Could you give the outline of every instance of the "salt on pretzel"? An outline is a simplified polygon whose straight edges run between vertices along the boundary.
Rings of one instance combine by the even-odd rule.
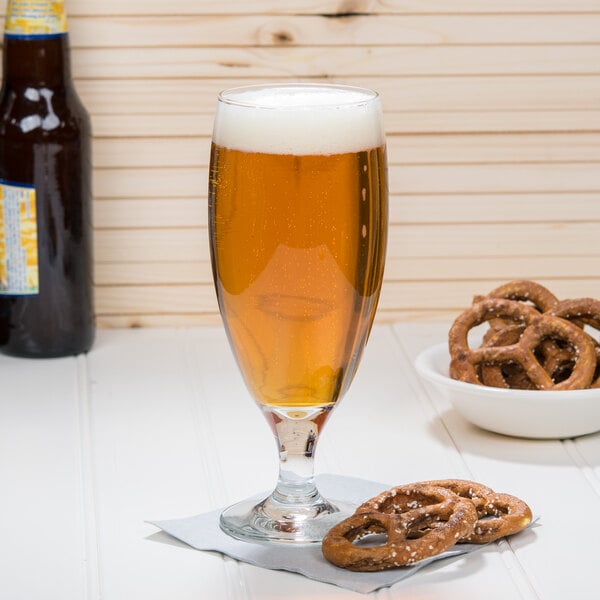
[[[444,479],[442,480],[435,480],[423,481],[422,484],[445,488],[463,498],[469,499],[474,504],[477,511],[479,512],[485,504],[490,496],[495,493],[493,489],[480,483],[474,481],[461,479]]]
[[[497,298],[482,298],[460,314],[455,320],[450,329],[448,336],[451,360],[450,365],[450,374],[452,378],[471,383],[479,384],[480,382],[476,368],[479,364],[494,361],[486,360],[483,354],[488,348],[471,349],[469,345],[468,336],[471,329],[485,322],[494,319],[508,319],[516,326],[524,328],[534,321],[532,320],[539,316],[539,312],[534,308],[516,301]]]
[[[478,377],[482,384],[492,387],[496,387],[508,389],[536,389],[535,386],[527,376],[520,364],[508,362],[502,365],[498,364],[484,363],[480,365]],[[516,344],[525,330],[525,326],[510,326],[505,329],[501,329],[494,331],[492,335],[487,336],[482,345],[487,347],[496,346],[504,346]]]
[[[588,387],[593,378],[596,365],[596,355],[593,342],[581,329],[566,320],[545,314],[533,320],[523,333],[517,344],[505,347],[494,347],[488,348],[489,352],[483,358],[483,362],[495,362],[500,363],[510,361],[520,364],[523,368],[527,376],[535,385],[538,390],[557,390],[580,389]],[[566,343],[574,349],[576,360],[570,375],[562,381],[556,383],[537,358],[535,352],[547,338]]]
[[[474,303],[484,298],[500,298],[522,302],[534,307],[541,313],[551,310],[558,302],[558,298],[547,288],[536,282],[528,280],[513,280],[501,285],[494,289],[485,296],[475,296]],[[503,331],[514,324],[504,319],[498,318],[489,320],[490,329],[484,336],[484,342],[489,341],[489,337],[494,335],[494,332]]]
[[[600,301],[592,298],[579,298],[577,299],[569,299],[560,301],[553,307],[547,311],[551,315],[570,320],[577,320],[589,325],[595,329],[600,331]]]
[[[337,566],[355,571],[378,571],[412,564],[443,552],[472,532],[478,517],[474,504],[441,487],[417,484],[394,487],[361,505],[353,515],[334,526],[323,539],[322,548],[324,557]],[[385,544],[372,546],[355,544],[370,534],[384,534],[386,538]]]
[[[473,532],[460,540],[462,542],[468,542],[478,544],[482,544],[494,541],[502,537],[512,535],[526,528],[532,522],[532,514],[528,505],[521,499],[512,495],[503,493],[495,493],[487,497],[486,502],[478,511],[478,520],[474,527]]]
[[[422,483],[445,488],[462,497],[472,501],[477,511],[478,519],[471,533],[457,541],[461,543],[468,542],[478,544],[488,543],[506,536],[512,535],[526,528],[532,522],[532,513],[530,508],[523,500],[510,494],[498,493],[484,485],[470,480],[454,479],[426,481]]]
[[[544,369],[555,383],[559,383],[569,377],[576,362],[577,358],[575,350],[567,344],[562,344],[552,339],[543,339],[536,351],[536,356]],[[526,389],[533,390],[537,389],[535,385],[529,378],[520,363],[508,362],[503,364],[484,363],[480,365],[479,380],[486,386],[510,389]],[[510,325],[504,329],[490,330],[484,340],[482,346],[504,346],[516,344],[525,330],[524,326]],[[596,347],[597,356],[600,351],[600,347]]]
[[[506,283],[496,288],[488,293],[487,297],[509,299],[524,302],[531,302],[536,309],[540,312],[546,312],[552,309],[558,302],[558,298],[546,288],[540,284],[536,282],[528,280],[515,280]]]
[[[582,389],[588,386],[593,379],[596,363],[596,356],[593,342],[580,328],[565,320],[548,314],[540,315],[536,309],[520,302],[496,298],[487,298],[476,303],[457,317],[449,332],[449,346],[451,358],[450,375],[455,379],[476,384],[481,384],[477,371],[479,365],[487,363],[495,364],[516,363],[520,364],[528,377],[534,384],[537,389],[546,390]],[[495,346],[470,349],[468,339],[469,332],[473,327],[495,318],[506,318],[516,323],[520,323],[526,326],[517,343],[506,346]],[[542,342],[548,338],[563,341],[575,349],[577,360],[569,378],[556,384],[537,359],[535,352]]]
[[[560,382],[568,378],[572,371],[578,359],[576,351],[568,345],[561,344],[552,340],[547,340],[540,345],[540,361],[546,371],[556,383]]]

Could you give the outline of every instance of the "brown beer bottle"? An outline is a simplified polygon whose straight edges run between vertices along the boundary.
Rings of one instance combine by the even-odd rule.
[[[8,0],[3,53],[3,82],[0,100],[0,348],[7,354],[29,357],[55,357],[79,354],[90,349],[95,333],[93,302],[91,174],[91,129],[89,116],[75,92],[71,77],[68,34],[63,0]]]

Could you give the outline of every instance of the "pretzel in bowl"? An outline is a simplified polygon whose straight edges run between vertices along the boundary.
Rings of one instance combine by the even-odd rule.
[[[586,325],[600,332],[600,301],[592,298],[579,298],[559,301],[549,312],[549,314],[560,318],[566,319],[581,326]],[[597,360],[597,366],[592,383],[590,385],[591,388],[600,388],[600,345],[592,338],[594,343]]]
[[[536,351],[536,357],[544,369],[555,383],[560,383],[569,377],[577,360],[577,355],[575,351],[570,345],[551,339],[543,339]],[[533,390],[537,389],[536,385],[530,380],[520,363],[508,362],[503,364],[485,363],[480,365],[478,376],[482,384],[487,386],[512,389],[526,389]],[[524,326],[515,326],[511,325],[504,329],[499,329],[484,337],[483,346],[505,346],[518,343],[525,330]],[[597,358],[600,352],[600,347],[596,345]]]
[[[515,280],[504,284],[496,288],[487,294],[487,297],[497,298],[501,298],[531,303],[539,312],[546,312],[554,307],[559,301],[557,297],[549,290],[540,284],[533,281],[525,280]]]
[[[449,347],[451,356],[450,375],[455,379],[476,384],[482,384],[477,372],[481,364],[519,364],[528,378],[538,390],[553,390],[581,389],[588,386],[593,379],[596,366],[596,355],[593,341],[580,328],[566,320],[547,314],[541,314],[534,308],[521,302],[499,298],[484,298],[459,315],[451,327],[449,334]],[[517,342],[506,346],[484,346],[477,348],[470,348],[468,338],[470,330],[485,322],[497,318],[507,319],[517,325],[525,327]],[[556,383],[540,363],[536,355],[542,343],[550,339],[573,348],[577,359],[570,375],[562,381]]]
[[[413,484],[393,488],[365,503],[353,515],[334,526],[323,539],[322,550],[324,557],[337,566],[355,571],[378,571],[412,564],[444,552],[465,536],[470,535],[478,519],[477,512],[473,503],[442,487],[420,484]],[[362,545],[355,543],[372,534],[385,534],[385,545]]]
[[[537,282],[526,280],[513,280],[501,285],[494,289],[485,296],[476,296],[474,302],[480,301],[484,298],[501,298],[526,303],[536,309],[541,313],[551,310],[558,302],[558,298],[549,290]],[[489,321],[490,328],[484,337],[484,342],[489,341],[489,337],[500,331],[503,331],[515,325],[514,323],[500,318],[496,318]]]
[[[486,296],[509,299],[529,303],[541,313],[552,313],[559,303],[559,299],[546,287],[534,281],[526,280],[513,280],[497,287]],[[539,349],[540,362],[546,371],[556,383],[562,381],[568,377],[577,359],[576,355],[570,347],[560,344],[553,340],[548,339],[543,341]],[[510,368],[503,378],[499,374],[500,366],[488,365],[487,370],[487,379],[496,382],[484,385],[493,385],[497,387],[507,387],[515,389],[536,389],[527,378],[512,374]],[[490,330],[484,335],[484,342],[491,341],[496,333],[507,333],[512,324],[493,319],[490,323]],[[583,322],[574,315],[570,316],[569,321],[583,328]],[[488,345],[503,345],[498,343]]]
[[[535,386],[527,376],[522,366],[517,363],[510,362],[503,364],[484,363],[479,366],[478,377],[482,384],[487,386],[494,387],[518,389],[536,389]],[[482,345],[487,347],[496,346],[504,346],[516,344],[525,330],[525,326],[510,326],[503,330],[500,329],[493,332],[493,335],[489,335],[485,338]]]
[[[463,343],[455,344],[452,340],[453,333],[449,334],[450,350],[459,353],[451,356],[450,376],[467,382],[509,389],[542,390],[547,389],[562,390],[600,388],[600,344],[596,338],[600,328],[600,301],[592,298],[583,298],[560,300],[549,290],[537,282],[525,280],[514,280],[497,287],[486,295],[475,295],[473,305],[457,318],[454,325],[460,333],[460,323],[469,330],[486,321],[489,327],[484,333],[481,349],[471,349]],[[493,299],[516,302],[525,307],[525,314],[520,315],[516,309],[501,316],[493,315],[494,307],[489,307],[489,313],[475,323],[469,322],[474,307],[482,305]],[[557,318],[578,328],[584,333],[587,343],[582,341],[581,334],[556,323],[552,326],[545,322],[549,317]],[[530,359],[531,353],[549,377],[544,376]],[[590,381],[587,370],[591,362],[594,366],[594,372]],[[516,353],[529,360],[529,367],[513,354]],[[592,361],[589,349],[590,342],[594,348],[596,358]],[[531,327],[541,330],[543,336],[528,331]],[[466,355],[472,364],[472,368],[464,364]],[[525,347],[535,339],[536,347]],[[543,320],[534,323],[535,313]]]

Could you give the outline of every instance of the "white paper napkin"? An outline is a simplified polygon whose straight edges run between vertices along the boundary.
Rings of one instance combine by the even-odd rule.
[[[268,569],[289,571],[299,573],[309,578],[362,593],[368,593],[383,587],[388,587],[404,579],[413,575],[426,565],[434,561],[471,552],[480,549],[483,545],[459,544],[442,554],[422,561],[413,566],[372,573],[358,573],[339,568],[331,564],[322,556],[320,544],[311,544],[296,546],[285,544],[268,545],[241,541],[231,537],[222,531],[219,525],[220,510],[210,512],[191,517],[162,521],[148,521],[158,528],[198,550],[215,551],[247,563]],[[317,485],[321,493],[326,497],[358,505],[392,486],[355,478],[332,475],[319,475],[317,479]],[[268,493],[256,497],[258,502],[265,497]]]

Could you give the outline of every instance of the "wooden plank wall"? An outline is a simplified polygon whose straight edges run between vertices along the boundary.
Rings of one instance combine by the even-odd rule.
[[[474,295],[513,277],[533,278],[547,284],[560,296],[600,295],[600,0],[145,0],[67,0],[77,88],[93,117],[94,137],[97,308],[100,326],[155,326],[211,323],[217,318],[207,243],[206,194],[210,136],[215,96],[221,88],[250,82],[304,80],[343,82],[377,88],[383,96],[390,158],[391,223],[386,277],[378,319],[383,320],[423,319],[452,315]]]

